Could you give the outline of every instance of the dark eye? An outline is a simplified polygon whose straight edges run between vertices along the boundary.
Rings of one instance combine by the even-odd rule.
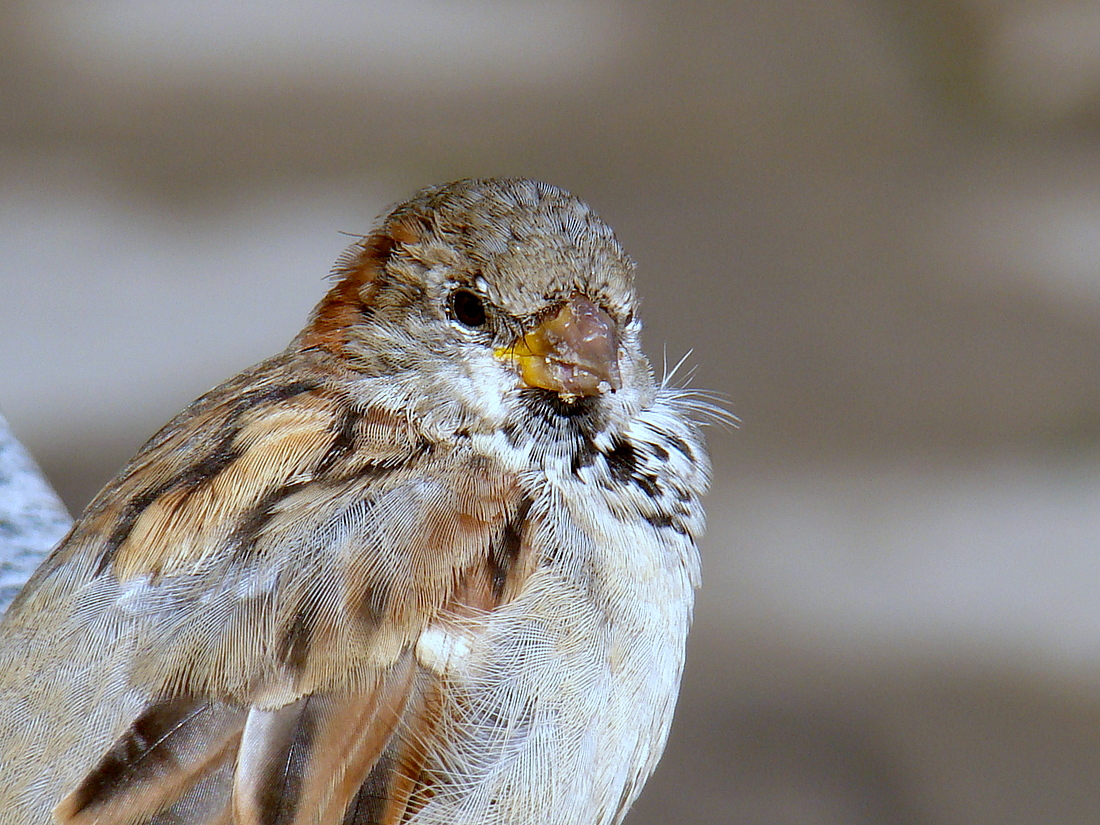
[[[454,291],[450,299],[450,310],[453,317],[462,324],[468,327],[474,328],[482,326],[486,323],[486,312],[482,299],[471,291],[462,289]]]

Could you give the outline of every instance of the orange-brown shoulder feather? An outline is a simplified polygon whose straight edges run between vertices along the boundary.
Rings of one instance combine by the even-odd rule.
[[[419,236],[411,221],[391,218],[384,226],[351,247],[333,270],[338,280],[315,309],[307,325],[295,343],[304,350],[318,349],[337,356],[344,355],[348,332],[370,305],[377,292],[381,275],[388,260],[398,246],[415,243]]]
[[[336,398],[308,394],[304,399],[294,399],[277,407],[251,410],[235,424],[235,433],[223,447],[231,457],[218,471],[202,479],[201,465],[190,470],[197,483],[172,485],[164,493],[147,504],[114,552],[113,569],[118,578],[125,579],[140,575],[159,576],[174,573],[198,564],[206,555],[221,548],[241,518],[274,489],[312,478],[312,470],[335,440],[334,428],[341,410]]]

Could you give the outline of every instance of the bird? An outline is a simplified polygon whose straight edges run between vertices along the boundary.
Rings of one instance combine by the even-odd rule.
[[[391,210],[338,260],[329,289],[287,349],[208,391],[155,434],[96,497],[19,593],[0,626],[0,822],[10,825],[161,825],[189,823],[248,825],[615,825],[621,822],[664,750],[681,679],[695,590],[710,468],[698,413],[710,402],[666,376],[658,378],[642,351],[633,264],[610,229],[586,203],[560,188],[522,178],[466,179],[425,189]],[[272,287],[256,279],[256,301]]]

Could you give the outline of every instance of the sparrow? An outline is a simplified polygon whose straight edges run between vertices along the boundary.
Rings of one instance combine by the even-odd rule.
[[[422,191],[390,213],[337,263],[333,284],[290,347],[209,391],[154,435],[95,499],[22,590],[0,624],[0,823],[296,825],[602,825],[621,822],[663,751],[678,691],[698,571],[709,467],[697,415],[700,396],[656,378],[640,347],[633,266],[608,227],[581,201],[561,189],[524,179],[463,180]]]

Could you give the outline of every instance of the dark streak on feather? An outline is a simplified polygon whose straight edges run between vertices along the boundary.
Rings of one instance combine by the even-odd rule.
[[[126,540],[140,515],[149,505],[164,493],[164,484],[158,486],[134,497],[125,505],[120,516],[118,523],[107,538],[104,551],[99,560],[95,575],[99,576],[108,568],[122,543]]]
[[[522,430],[514,423],[507,423],[501,427],[501,431],[512,448],[517,447],[521,442],[520,434]]]
[[[316,721],[310,707],[310,701],[308,697],[300,701],[304,704],[294,733],[285,744],[285,751],[273,755],[265,775],[258,783],[257,805],[260,821],[266,825],[288,825],[295,820],[301,795],[303,775],[313,748],[313,740],[316,733]]]
[[[125,542],[142,513],[155,501],[171,491],[188,487],[195,489],[222,472],[242,454],[233,444],[240,430],[235,420],[245,411],[255,406],[266,403],[276,403],[316,389],[320,386],[314,382],[301,381],[285,385],[265,388],[245,393],[234,405],[229,420],[234,423],[216,446],[200,459],[164,482],[133,497],[124,507],[118,523],[107,539],[96,570],[96,576],[101,575],[111,564],[121,545]]]
[[[342,825],[380,825],[388,802],[389,791],[397,765],[397,761],[389,746],[381,755],[346,812]]]
[[[277,657],[287,666],[297,671],[302,670],[307,662],[311,646],[311,640],[316,624],[317,617],[315,604],[305,604],[298,607],[293,619],[278,641]]]
[[[576,444],[571,463],[571,472],[575,475],[579,474],[580,469],[593,465],[600,452],[592,439],[586,436],[582,436],[576,440]]]
[[[612,448],[605,456],[611,477],[616,481],[625,483],[634,479],[638,469],[638,459],[636,451],[632,444],[628,441],[616,438],[612,443]]]
[[[325,603],[331,600],[331,594],[319,587],[311,587],[295,608],[292,619],[282,632],[278,640],[276,653],[280,661],[293,670],[300,670],[305,667],[312,647],[313,636],[317,628],[319,618]]]
[[[183,696],[154,703],[135,719],[128,730],[121,736],[86,777],[70,798],[70,811],[73,816],[89,808],[106,804],[115,796],[130,789],[133,784],[162,771],[165,764],[175,759],[171,750],[161,746],[166,739],[206,706],[197,706],[194,698]]]
[[[263,529],[274,515],[278,504],[305,486],[307,482],[300,481],[282,485],[268,492],[251,508],[242,515],[236,528],[230,537],[229,546],[234,550],[234,561],[239,563],[245,561],[254,548]]]
[[[277,385],[273,387],[262,387],[242,394],[233,406],[233,417],[237,416],[249,409],[267,403],[275,404],[318,389],[321,385],[314,381],[299,381],[284,385]]]
[[[634,483],[652,498],[656,498],[660,495],[660,491],[657,476],[652,474],[639,474],[632,479]]]
[[[178,489],[187,487],[196,488],[223,471],[241,455],[241,450],[232,445],[238,433],[238,429],[233,429],[206,455],[195,463],[182,471],[167,483],[168,488],[161,493],[166,492],[171,489]]]
[[[171,491],[186,488],[196,489],[209,479],[217,475],[240,456],[240,451],[232,447],[232,442],[238,432],[234,429],[221,440],[208,454],[166,481],[132,498],[124,508],[118,524],[108,538],[95,575],[101,574],[111,563],[119,548],[128,538],[140,516],[155,501]]]
[[[690,461],[694,462],[695,458],[694,454],[690,446],[682,438],[670,433],[666,433],[665,436],[669,444],[679,451]]]
[[[645,520],[653,527],[657,529],[666,528],[670,528],[681,535],[690,536],[689,532],[680,520],[671,515],[662,513],[660,514],[645,516]]]
[[[612,444],[612,449],[605,456],[608,466],[609,474],[614,481],[622,483],[633,483],[649,496],[654,498],[660,495],[660,491],[657,475],[641,472],[638,452],[631,442],[620,439],[615,439]]]
[[[519,558],[528,514],[533,502],[525,496],[520,502],[515,515],[505,523],[500,535],[490,546],[489,563],[493,595],[498,602],[502,597],[510,574],[513,570]]]
[[[360,481],[380,478],[401,468],[404,464],[394,465],[390,465],[371,462],[367,462],[357,469],[355,472],[348,476],[347,480],[353,480]]]
[[[366,250],[375,260],[378,266],[383,267],[388,263],[399,243],[392,233],[376,232],[367,238],[364,246]]]
[[[372,630],[378,627],[382,622],[391,597],[391,590],[389,584],[384,581],[380,580],[373,583],[363,595],[359,602],[359,608],[357,612],[357,617],[360,623],[367,628]]]
[[[318,462],[313,471],[315,476],[321,476],[325,474],[337,463],[354,451],[361,414],[356,409],[348,409],[339,420],[335,429],[336,434],[332,443],[324,455]]]

